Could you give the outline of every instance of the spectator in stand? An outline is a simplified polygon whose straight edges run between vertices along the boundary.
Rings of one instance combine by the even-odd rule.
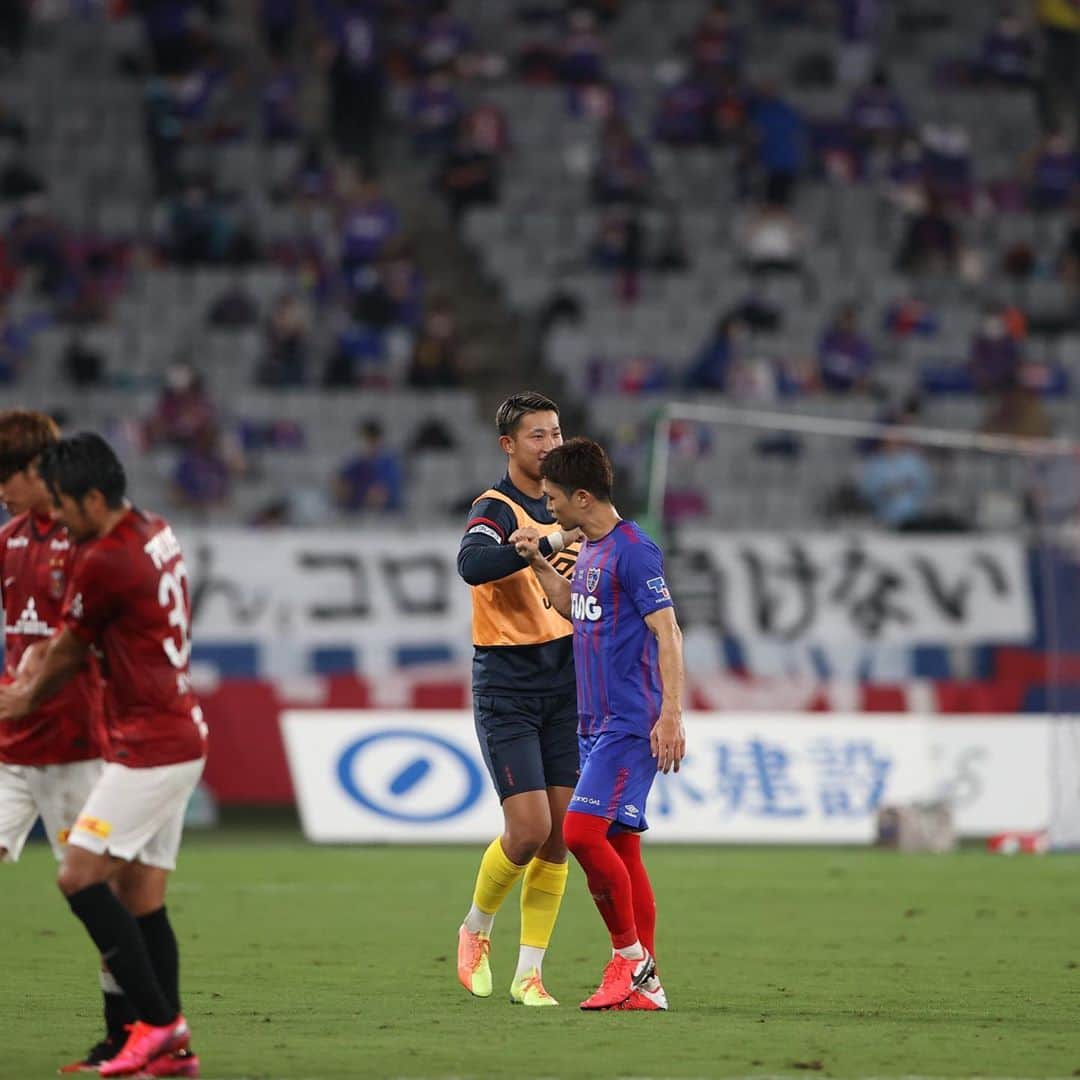
[[[362,387],[384,389],[392,384],[387,366],[388,358],[386,337],[380,329],[358,322],[351,322],[339,334],[335,351],[330,358],[324,373],[323,386],[330,388]]]
[[[643,262],[644,242],[642,225],[636,213],[624,210],[614,210],[606,215],[601,223],[599,231],[590,248],[589,261],[595,269],[618,272],[618,294],[624,302],[633,302],[638,297],[639,277]]]
[[[298,7],[297,0],[260,0],[259,21],[264,43],[273,61],[285,61],[291,55],[297,29],[298,15]]]
[[[310,316],[305,304],[294,294],[286,294],[277,299],[267,320],[266,333],[266,351],[256,373],[256,381],[259,385],[274,388],[288,388],[304,386],[307,380],[307,367],[309,352]]]
[[[512,150],[508,119],[502,109],[496,105],[489,103],[482,103],[466,112],[461,121],[461,127],[464,135],[474,149],[500,159]]]
[[[877,448],[866,456],[858,470],[856,485],[859,494],[880,524],[902,531],[918,529],[921,519],[926,513],[933,491],[933,474],[922,451],[903,438],[902,434],[896,433],[884,437]]]
[[[415,344],[407,381],[410,387],[421,389],[459,387],[462,383],[463,376],[456,322],[451,310],[445,301],[438,300],[432,303],[425,319],[422,330]]]
[[[995,304],[986,310],[979,332],[973,338],[969,363],[972,382],[978,392],[985,395],[999,395],[1017,383],[1023,359],[1021,345],[1025,331],[1024,318],[1018,309]]]
[[[579,85],[604,82],[604,41],[597,29],[594,13],[583,8],[575,8],[570,12],[567,29],[559,47],[559,77],[563,82]]]
[[[928,124],[922,129],[921,138],[924,151],[923,164],[927,183],[938,191],[942,197],[954,203],[964,203],[970,198],[972,183],[971,139],[969,134],[960,124]]]
[[[712,134],[711,115],[712,96],[706,83],[694,74],[687,74],[661,95],[654,127],[654,138],[671,146],[687,146],[702,145],[708,142]]]
[[[30,346],[30,338],[23,328],[10,314],[6,301],[0,298],[0,385],[10,385],[17,380],[28,359]]]
[[[839,19],[839,45],[837,57],[837,75],[841,83],[849,86],[864,84],[878,59],[878,39],[882,21],[881,0],[837,0]]]
[[[451,0],[435,0],[428,4],[428,15],[419,26],[414,38],[412,49],[415,67],[418,74],[422,75],[436,71],[452,72],[462,65],[473,47],[473,35],[469,25],[453,13]]]
[[[353,314],[358,321],[377,328],[399,327],[416,328],[421,322],[423,295],[423,280],[409,245],[399,239],[389,243],[383,257],[366,271],[354,284]]]
[[[263,140],[272,143],[298,141],[302,136],[299,102],[300,81],[296,70],[283,59],[273,59],[273,65],[262,91]]]
[[[207,423],[200,428],[178,459],[173,476],[172,488],[174,500],[180,505],[195,510],[206,510],[224,505],[228,500],[231,488],[231,469],[222,450],[220,435],[216,424]]]
[[[736,315],[730,314],[719,320],[710,337],[692,363],[685,377],[685,386],[691,389],[706,390],[721,393],[727,389],[730,372],[734,362],[737,343],[745,333],[746,327]]]
[[[1026,438],[1049,438],[1053,433],[1053,424],[1036,392],[1024,383],[1022,369],[1017,369],[1016,377],[1001,388],[999,393],[988,403],[987,411],[979,429],[981,433]]]
[[[413,149],[417,154],[444,153],[449,149],[462,114],[462,104],[446,69],[436,69],[424,76],[415,86],[411,93],[408,110]]]
[[[743,54],[743,43],[741,30],[733,23],[729,4],[724,0],[715,0],[701,19],[695,31],[691,45],[691,55],[695,68],[707,78],[726,77],[737,74],[742,64]]]
[[[925,209],[910,220],[897,262],[898,269],[911,274],[952,273],[957,269],[960,255],[960,243],[957,231],[945,211],[942,198],[932,189],[927,195]]]
[[[62,227],[40,201],[32,200],[26,204],[9,220],[7,236],[14,261],[19,267],[32,270],[35,278],[35,293],[57,299],[69,285],[72,271],[68,251],[68,239]]]
[[[887,71],[882,67],[877,67],[870,82],[855,91],[849,103],[847,120],[857,140],[864,145],[893,145],[909,125],[908,113],[899,95],[890,83]]]
[[[500,181],[500,166],[496,155],[475,142],[467,125],[463,124],[451,150],[444,160],[437,178],[437,185],[446,200],[454,223],[458,224],[465,213],[472,206],[492,205],[498,201]]]
[[[321,53],[329,69],[329,126],[332,142],[340,155],[357,163],[365,175],[374,176],[377,170],[376,144],[382,122],[385,88],[377,25],[374,9],[368,0],[318,0],[317,5],[328,38]]]
[[[1076,150],[1070,137],[1061,129],[1046,134],[1032,155],[1028,168],[1029,184],[1029,202],[1033,209],[1040,211],[1058,211],[1067,208],[1080,189],[1080,154]]]
[[[886,180],[886,194],[889,200],[907,214],[915,214],[925,209],[927,192],[927,174],[924,150],[917,136],[910,134],[902,138],[894,152]]]
[[[652,178],[652,168],[646,148],[634,139],[622,118],[613,118],[605,128],[591,180],[593,201],[601,205],[631,202],[647,202]]]
[[[819,380],[825,391],[836,394],[856,393],[867,389],[873,367],[873,351],[869,341],[859,330],[857,308],[850,304],[841,308],[823,334],[818,347]]]
[[[165,249],[170,259],[183,266],[223,263],[233,258],[237,250],[237,232],[225,210],[224,205],[205,180],[193,179],[187,185],[181,195],[171,200],[164,239]]]
[[[191,446],[200,432],[206,427],[216,427],[216,410],[206,391],[201,377],[189,363],[182,361],[174,364],[167,370],[163,389],[153,413],[146,421],[144,434],[148,446]]]
[[[69,383],[78,388],[86,388],[100,385],[104,382],[106,366],[105,359],[98,351],[87,345],[79,336],[71,338],[66,347],[63,358],[63,369]]]
[[[347,282],[351,282],[356,274],[377,260],[390,242],[399,235],[401,228],[400,218],[396,209],[383,195],[379,183],[373,179],[358,180],[350,170],[343,177],[344,200],[340,215],[341,243],[341,270]]]
[[[403,508],[403,478],[399,455],[384,445],[382,424],[375,420],[366,420],[360,426],[361,449],[358,453],[343,463],[334,480],[334,500],[339,509],[348,512],[370,511],[375,512],[398,511]]]
[[[1032,85],[1035,61],[1035,45],[1028,26],[1014,4],[1010,2],[1000,6],[995,24],[984,38],[976,65],[976,73],[983,80],[1007,86],[1028,87]]]
[[[802,115],[792,106],[781,98],[775,86],[766,84],[750,102],[747,117],[753,145],[753,155],[764,174],[766,201],[781,206],[788,204],[804,162],[807,138],[807,127]]]
[[[1044,131],[1068,131],[1074,140],[1080,140],[1080,6],[1076,0],[1037,0],[1037,13],[1042,32],[1043,46],[1041,103]]]

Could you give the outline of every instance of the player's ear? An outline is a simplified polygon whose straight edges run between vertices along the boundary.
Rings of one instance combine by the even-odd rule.
[[[499,438],[499,446],[508,454],[510,453],[513,447],[513,438],[509,435],[501,435]]]

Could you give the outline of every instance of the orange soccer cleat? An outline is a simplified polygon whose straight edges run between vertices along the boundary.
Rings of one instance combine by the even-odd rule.
[[[189,1029],[182,1015],[170,1024],[162,1026],[153,1026],[140,1021],[133,1025],[127,1040],[119,1053],[99,1067],[98,1071],[101,1076],[129,1076],[145,1069],[147,1065],[155,1059],[177,1051],[187,1049],[190,1037]]]
[[[600,1010],[609,1009],[620,1004],[652,977],[656,967],[651,956],[646,952],[641,959],[629,959],[618,954],[614,955],[605,968],[600,986],[596,992],[580,1004],[582,1010]]]
[[[490,939],[488,935],[478,932],[469,931],[463,924],[459,930],[457,958],[457,974],[462,986],[472,994],[479,997],[490,997],[493,989],[492,977],[489,963]]]

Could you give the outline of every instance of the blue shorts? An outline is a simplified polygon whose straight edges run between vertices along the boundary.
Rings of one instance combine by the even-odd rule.
[[[657,774],[657,761],[652,755],[649,738],[624,732],[614,731],[589,736],[579,735],[580,775],[568,809],[609,819],[626,830],[645,831],[648,827],[645,812],[647,798]]]

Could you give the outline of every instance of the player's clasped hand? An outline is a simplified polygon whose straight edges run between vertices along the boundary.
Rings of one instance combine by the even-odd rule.
[[[657,770],[666,774],[670,771],[678,772],[686,751],[685,729],[679,712],[665,708],[650,733],[651,755],[657,759]]]
[[[16,720],[26,716],[28,711],[26,696],[24,688],[16,685],[0,685],[0,722]]]
[[[539,543],[540,535],[537,529],[530,526],[524,526],[514,531],[509,538],[509,542],[513,544],[518,555],[530,562],[539,557]]]

